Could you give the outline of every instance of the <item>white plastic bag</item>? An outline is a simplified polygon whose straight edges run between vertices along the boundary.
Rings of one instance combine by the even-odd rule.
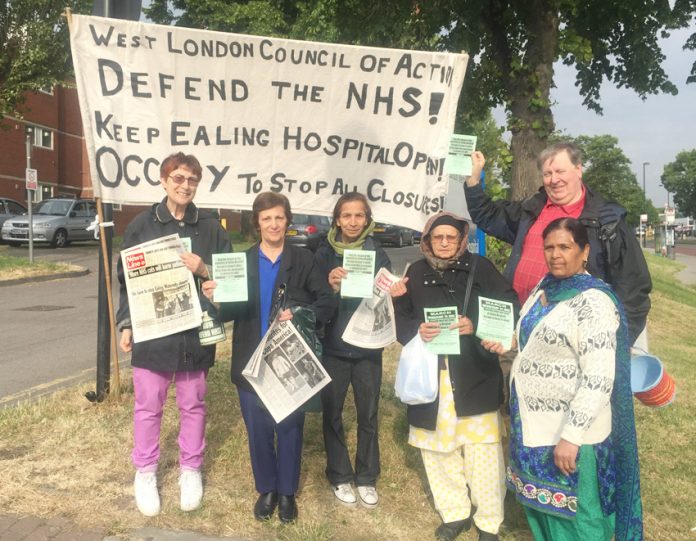
[[[398,398],[405,404],[413,405],[431,403],[437,398],[439,382],[438,358],[436,354],[429,351],[418,333],[414,338],[403,347],[400,357],[395,379],[395,392]]]

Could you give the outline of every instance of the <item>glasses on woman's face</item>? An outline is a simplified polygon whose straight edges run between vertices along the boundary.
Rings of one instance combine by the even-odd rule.
[[[446,241],[449,245],[457,242],[460,236],[457,235],[451,235],[439,234],[437,235],[433,235],[431,238],[433,242],[440,244],[444,243]]]
[[[180,185],[187,181],[190,186],[197,186],[200,181],[200,179],[196,176],[172,175],[168,176],[175,184]]]

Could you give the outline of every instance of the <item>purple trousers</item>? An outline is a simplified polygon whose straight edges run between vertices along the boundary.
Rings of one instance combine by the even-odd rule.
[[[133,379],[135,400],[134,409],[134,446],[132,454],[132,462],[139,471],[156,471],[160,454],[159,442],[162,416],[169,386],[174,381],[176,390],[176,400],[180,417],[180,429],[178,439],[180,468],[185,469],[199,470],[203,463],[205,444],[206,407],[205,398],[207,387],[207,370],[166,372],[156,371],[133,367]]]

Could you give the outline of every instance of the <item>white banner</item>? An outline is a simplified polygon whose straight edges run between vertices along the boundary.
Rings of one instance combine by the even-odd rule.
[[[288,195],[294,212],[330,215],[335,201],[344,192],[357,190],[368,195],[376,219],[418,229],[430,215],[442,209],[448,181],[444,166],[468,58],[467,54],[384,49],[240,35],[87,16],[73,15],[70,27],[71,44],[94,190],[105,202],[143,204],[160,200],[164,194],[159,184],[159,163],[168,154],[179,151],[196,155],[205,170],[195,199],[198,206],[249,210],[257,193],[270,190]]]

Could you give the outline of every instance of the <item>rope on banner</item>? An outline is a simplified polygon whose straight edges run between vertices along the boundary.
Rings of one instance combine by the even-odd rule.
[[[94,221],[85,229],[88,231],[93,231],[95,240],[99,240],[99,236],[100,228],[110,227],[114,227],[114,223],[115,222],[111,221],[100,223],[99,216],[95,216]]]

